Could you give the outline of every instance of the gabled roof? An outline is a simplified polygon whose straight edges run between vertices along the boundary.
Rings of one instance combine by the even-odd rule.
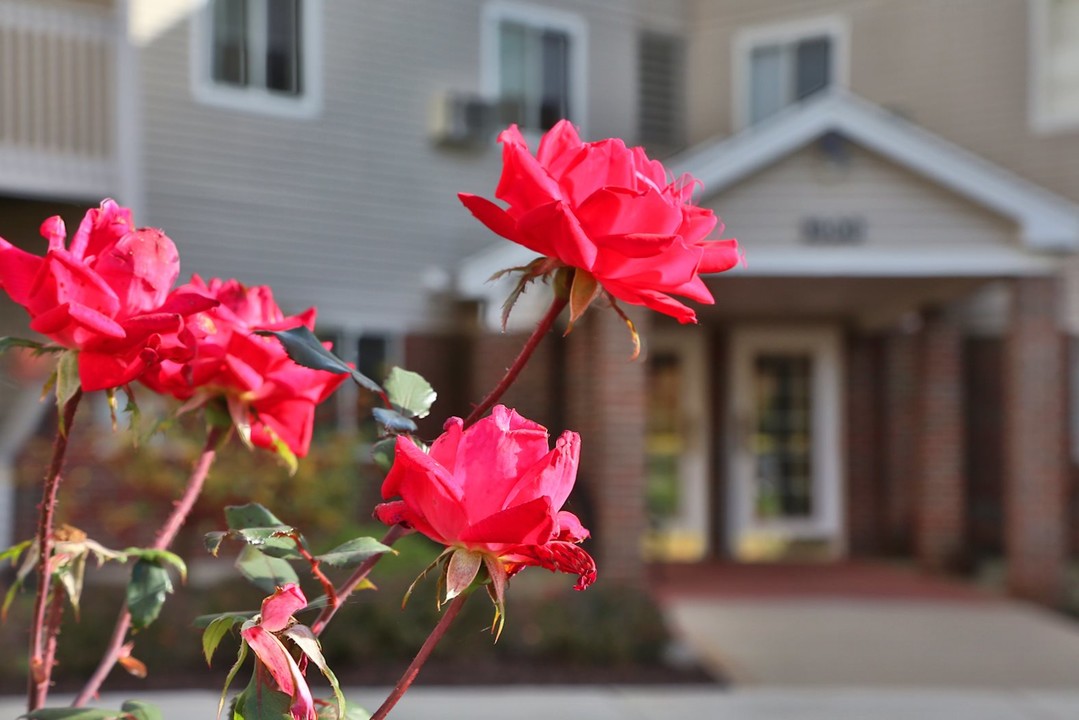
[[[675,176],[689,173],[703,182],[705,195],[712,196],[793,153],[826,134],[835,133],[984,208],[1014,222],[1019,230],[1019,239],[1029,251],[1079,251],[1079,206],[1050,192],[843,89],[837,88],[818,94],[732,136],[695,146],[664,163]],[[499,269],[525,264],[535,254],[515,244],[500,243],[465,260],[458,269],[457,289],[466,296],[483,296],[491,292],[486,279]]]

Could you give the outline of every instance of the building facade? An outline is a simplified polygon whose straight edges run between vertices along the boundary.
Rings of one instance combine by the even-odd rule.
[[[39,219],[111,195],[135,208],[137,221],[167,228],[190,272],[271,285],[285,308],[320,307],[320,324],[353,361],[390,357],[431,375],[451,411],[462,411],[498,375],[543,299],[526,297],[507,335],[497,334],[497,315],[506,287],[485,282],[495,270],[527,262],[527,254],[492,237],[458,205],[456,191],[490,195],[500,170],[494,130],[515,120],[532,140],[561,116],[573,120],[587,139],[622,136],[705,181],[699,202],[715,208],[746,250],[747,267],[708,280],[717,305],[702,309],[700,328],[685,328],[638,312],[647,353],[634,364],[621,320],[597,309],[565,340],[551,339],[512,399],[525,413],[584,434],[582,507],[597,529],[595,544],[608,577],[637,581],[646,559],[696,562],[715,557],[749,561],[902,555],[936,570],[963,569],[985,557],[1003,555],[1014,592],[1048,602],[1058,600],[1073,541],[1072,337],[1079,331],[1076,254],[1079,241],[1079,3],[1075,0],[413,0],[399,3],[333,0],[0,0],[0,199],[7,239],[30,245]],[[0,440],[0,469],[8,466],[24,423],[11,420]],[[350,422],[356,397],[343,394],[340,416]],[[19,315],[5,306],[0,321],[17,330]],[[457,361],[433,361],[449,348]]]

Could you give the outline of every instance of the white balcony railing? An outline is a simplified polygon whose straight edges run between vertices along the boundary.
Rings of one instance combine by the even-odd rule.
[[[113,8],[94,4],[43,2],[39,0],[0,0],[0,192],[59,198],[95,197],[115,192],[118,186],[117,121],[118,55],[124,26]]]

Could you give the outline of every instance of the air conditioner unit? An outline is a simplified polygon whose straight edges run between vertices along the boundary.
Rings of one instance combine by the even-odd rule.
[[[431,124],[431,137],[439,145],[454,147],[487,147],[498,132],[510,123],[518,121],[520,114],[520,104],[515,101],[489,100],[478,95],[456,92],[448,92],[437,95],[432,105]]]

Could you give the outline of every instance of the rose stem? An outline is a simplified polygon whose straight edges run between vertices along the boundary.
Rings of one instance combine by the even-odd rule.
[[[153,549],[164,550],[169,547],[186,520],[199,495],[215,459],[218,445],[227,429],[215,425],[209,430],[203,450],[193,469],[183,494],[164,525],[155,538]],[[102,684],[122,654],[124,642],[131,623],[131,615],[125,604],[118,617],[107,649],[94,673],[72,703],[71,707],[81,707],[97,694]]]
[[[28,711],[33,711],[41,707],[47,699],[52,668],[45,658],[46,609],[49,592],[52,586],[50,562],[53,546],[54,517],[63,464],[74,418],[82,393],[80,387],[62,407],[60,423],[54,442],[52,455],[45,479],[36,539],[39,553],[37,580],[37,589],[30,628],[30,668],[27,693]]]
[[[483,416],[489,409],[495,405],[507,389],[513,384],[544,336],[549,332],[558,316],[568,303],[568,299],[556,295],[548,310],[538,323],[532,334],[528,339],[519,354],[498,384],[473,410],[463,423],[463,428],[468,428]]]
[[[312,632],[317,636],[322,633],[339,608],[360,583],[365,579],[383,556],[377,555],[369,558],[359,565],[356,570],[335,592],[336,602],[328,605],[322,609],[319,615],[311,626]],[[382,545],[391,546],[409,531],[403,526],[398,524],[390,527],[381,540]]]
[[[388,697],[372,716],[370,720],[383,720],[389,713],[409,688],[433,650],[459,612],[469,594],[465,593],[454,598],[425,642]]]

